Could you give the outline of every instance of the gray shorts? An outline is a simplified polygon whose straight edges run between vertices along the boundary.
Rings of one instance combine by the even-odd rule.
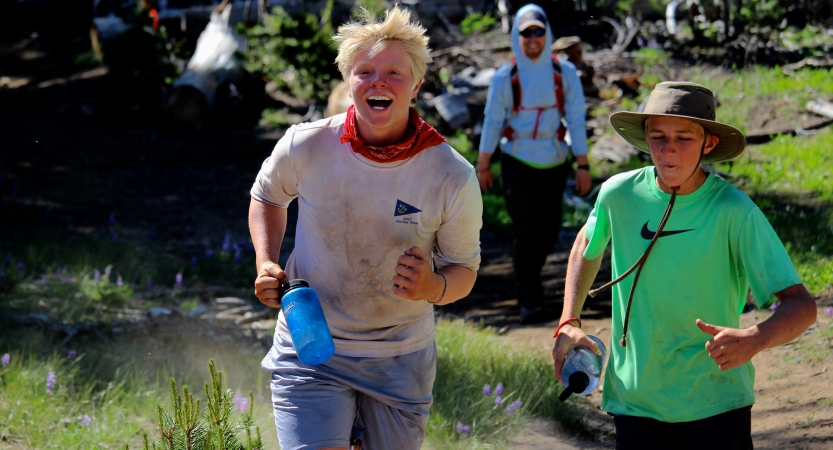
[[[432,388],[436,373],[436,345],[403,356],[385,357],[350,357],[335,355],[322,365],[308,366],[299,361],[291,340],[277,335],[270,353],[263,359],[262,368],[272,372],[271,382],[272,398],[279,441],[282,450],[311,449],[326,447],[348,447],[351,437],[362,439],[362,450],[387,449],[421,449],[432,400]]]

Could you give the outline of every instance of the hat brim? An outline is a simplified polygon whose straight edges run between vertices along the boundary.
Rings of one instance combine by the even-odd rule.
[[[719,122],[687,116],[668,114],[654,114],[620,111],[611,115],[609,120],[615,131],[624,139],[638,149],[646,153],[650,153],[646,139],[644,128],[644,121],[651,117],[676,117],[693,121],[701,125],[712,134],[719,137],[719,142],[711,151],[702,158],[702,163],[713,163],[731,160],[742,153],[746,144],[744,135],[736,128]]]
[[[540,28],[546,29],[546,25],[541,21],[536,19],[531,19],[521,23],[520,22],[518,27],[519,31],[523,31],[531,26],[537,26]]]

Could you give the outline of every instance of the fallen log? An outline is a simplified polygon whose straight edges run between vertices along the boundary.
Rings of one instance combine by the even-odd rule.
[[[162,106],[163,128],[174,130],[201,131],[216,108],[226,90],[232,93],[236,90],[231,86],[241,83],[245,75],[242,64],[234,54],[239,51],[245,51],[246,41],[230,27],[229,22],[232,8],[232,4],[223,4],[215,10],[209,23],[198,39],[194,54],[188,64],[185,72],[175,81]]]
[[[806,106],[806,109],[816,114],[830,118],[833,118],[833,103],[828,102],[823,100],[810,100]]]
[[[782,66],[782,72],[787,75],[792,75],[792,72],[806,67],[821,68],[829,68],[833,67],[833,59],[827,58],[808,57],[798,62]]]

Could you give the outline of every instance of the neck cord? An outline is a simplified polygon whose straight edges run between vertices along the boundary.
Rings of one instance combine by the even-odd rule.
[[[672,193],[668,205],[655,233],[648,246],[636,263],[627,270],[624,274],[596,289],[589,291],[588,295],[592,297],[618,283],[628,276],[636,269],[636,274],[628,296],[623,329],[623,335],[619,342],[620,346],[626,347],[626,339],[632,302],[635,291],[641,272],[650,253],[654,245],[659,238],[669,218],[673,208],[680,186],[670,187]],[[701,148],[700,156],[694,170],[683,183],[696,173],[699,167],[703,157],[706,140],[704,136],[703,144]]]

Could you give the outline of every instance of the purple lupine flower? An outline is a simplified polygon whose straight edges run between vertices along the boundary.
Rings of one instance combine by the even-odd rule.
[[[651,40],[648,40],[647,45],[649,48],[659,48],[659,45],[657,41],[653,39],[649,39]]]
[[[2,365],[2,367],[6,367],[9,365],[10,361],[10,354],[6,353],[0,359],[0,365]]]
[[[85,414],[82,419],[81,421],[81,425],[86,427],[90,426],[91,422],[91,420],[90,416]]]
[[[104,274],[104,278],[109,279],[110,274],[112,269],[112,265],[109,265],[105,267]]]
[[[4,259],[4,261],[3,263],[5,268],[7,268],[10,266],[12,259],[10,253],[7,253],[7,254]]]
[[[483,395],[486,396],[490,396],[491,394],[491,389],[490,385],[487,384],[483,386],[482,391]]]
[[[470,427],[459,422],[456,426],[456,429],[458,434],[465,434],[468,436],[472,435],[471,434],[471,429]]]
[[[119,239],[115,231],[116,230],[110,229],[110,235],[112,242],[117,243],[119,242]]]
[[[643,47],[645,44],[645,40],[640,37],[638,37],[637,40],[637,44],[639,47]]]
[[[117,278],[116,286],[117,285],[119,287],[125,286],[122,278],[120,275]]]
[[[241,248],[236,244],[233,245],[234,251],[234,261],[237,263],[241,262],[242,256]]]
[[[69,350],[68,355],[67,354],[68,359],[75,359],[77,355],[77,352],[74,350]]]
[[[47,389],[45,391],[47,395],[53,395],[52,388],[56,386],[55,385],[56,380],[56,376],[54,371],[49,371],[48,374],[46,382]]]
[[[197,267],[198,263],[198,258],[195,256],[191,256],[191,259],[190,259],[192,267]]]
[[[230,232],[226,232],[224,236],[224,241],[223,239],[222,247],[223,251],[228,251],[231,247],[232,238]]]
[[[802,359],[802,356],[800,355],[799,354],[796,358],[796,364],[797,364],[801,363]]]
[[[522,406],[522,401],[520,400],[516,400],[508,406],[505,410],[506,414],[511,414],[515,411],[521,406]]]
[[[243,396],[238,393],[236,393],[233,399],[236,409],[241,412],[247,412],[249,408],[249,399]]]
[[[115,213],[111,212],[108,219],[109,223],[111,224],[115,223],[116,219],[115,218]]]
[[[101,275],[98,269],[95,269],[94,271],[93,278],[96,283],[100,282]]]
[[[24,263],[22,261],[18,261],[16,267],[19,272],[24,270]]]
[[[178,288],[182,288],[183,278],[182,273],[177,273],[175,277],[175,288],[180,289]]]
[[[826,308],[825,312],[827,316],[833,316],[833,307],[830,307]]]
[[[6,270],[0,270],[0,278],[5,278],[7,275],[5,271]]]
[[[147,290],[152,290],[153,288],[153,283],[151,279],[149,277],[147,280],[146,286]]]
[[[206,259],[210,259],[213,255],[214,254],[213,250],[209,249],[206,249],[205,252],[205,257]]]
[[[504,391],[504,387],[502,383],[500,383],[496,386],[495,390],[495,394],[498,396],[502,396]]]
[[[500,406],[503,404],[503,400],[501,396],[497,395],[494,401],[494,405],[496,406]]]

